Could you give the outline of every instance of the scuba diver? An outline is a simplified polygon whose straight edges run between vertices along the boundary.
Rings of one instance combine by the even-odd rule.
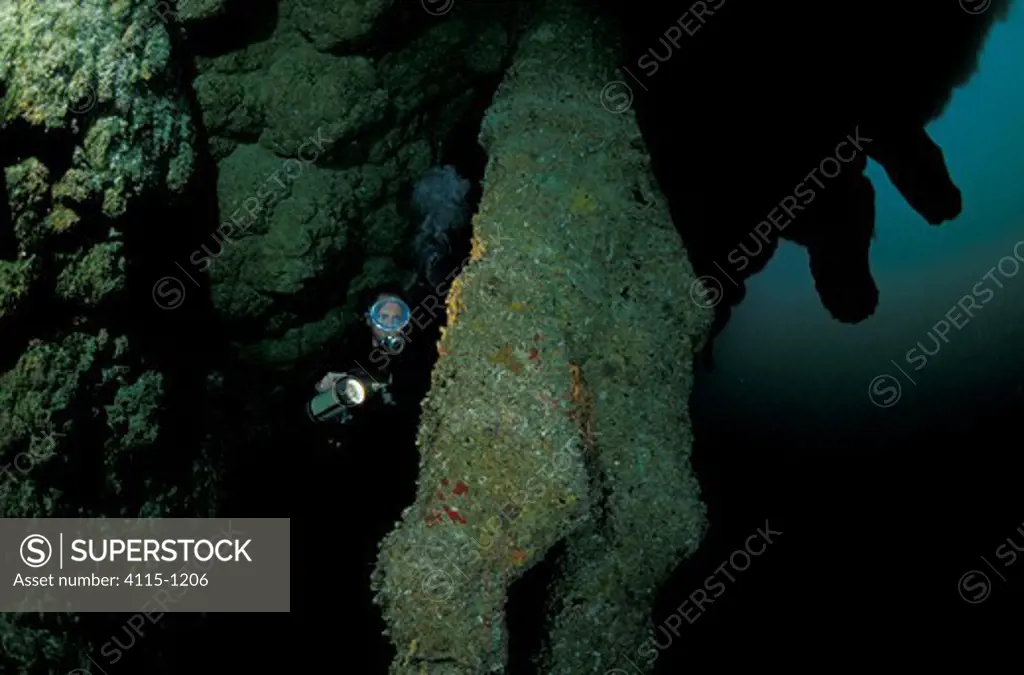
[[[315,393],[306,405],[308,417],[315,422],[334,422],[346,425],[353,421],[353,414],[357,409],[396,405],[390,388],[393,382],[390,366],[393,360],[401,354],[410,340],[409,336],[411,312],[408,303],[397,293],[382,292],[378,294],[365,314],[365,324],[370,328],[370,362],[382,366],[372,370],[365,367],[357,360],[343,372],[329,371],[315,383]]]
[[[430,321],[429,326],[416,322],[424,339],[417,338],[417,349],[412,349],[409,293],[420,299],[431,297],[444,299],[451,281],[464,264],[455,261],[469,254],[470,244],[467,232],[472,209],[469,197],[472,187],[451,165],[431,169],[417,182],[412,195],[412,211],[420,221],[410,253],[416,262],[416,279],[400,291],[378,288],[373,293],[364,319],[370,333],[369,369],[357,360],[343,371],[329,370],[315,382],[315,393],[306,403],[308,417],[315,422],[333,422],[346,425],[354,422],[357,411],[361,423],[377,416],[371,410],[379,411],[388,406],[419,401],[429,386],[432,357],[430,352],[436,340],[428,337],[439,329],[438,322]],[[399,374],[404,394],[396,396],[392,373]],[[419,351],[417,355],[410,357],[409,351]]]

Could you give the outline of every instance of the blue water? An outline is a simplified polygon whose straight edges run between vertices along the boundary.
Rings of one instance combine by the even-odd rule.
[[[942,147],[952,177],[963,193],[964,212],[957,220],[932,228],[909,207],[878,165],[871,162],[867,171],[876,191],[876,237],[871,250],[871,267],[881,295],[876,315],[858,325],[842,325],[830,317],[815,293],[804,250],[785,241],[763,273],[748,281],[748,294],[715,344],[716,371],[699,378],[699,403],[735,420],[790,421],[828,438],[867,428],[911,428],[934,417],[955,415],[961,402],[1001,402],[1020,397],[1024,360],[1024,264],[1004,259],[1002,271],[989,272],[1024,239],[1024,95],[1021,68],[1024,64],[1024,11],[1018,2],[1008,19],[993,28],[974,77],[954,95],[943,115],[929,126],[929,134]],[[952,321],[936,352],[931,333],[948,312]],[[955,306],[975,289],[979,306],[969,316]],[[935,355],[920,357],[919,341]],[[1024,242],[1016,250],[1024,260]]]

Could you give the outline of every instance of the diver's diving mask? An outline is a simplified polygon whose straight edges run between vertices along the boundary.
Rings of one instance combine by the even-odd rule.
[[[397,295],[385,294],[378,297],[367,313],[367,320],[376,343],[380,344],[393,354],[401,352],[407,340],[406,331],[409,325],[410,317],[410,310],[408,304]]]

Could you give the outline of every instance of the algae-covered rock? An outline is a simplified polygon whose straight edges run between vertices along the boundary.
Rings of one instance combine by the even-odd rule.
[[[222,224],[221,234],[202,245],[191,260],[203,271],[208,270],[214,282],[213,295],[214,306],[230,320],[241,321],[264,318],[280,297],[300,293],[304,285],[321,275],[329,263],[344,257],[350,244],[348,229],[355,214],[354,207],[361,182],[359,170],[342,171],[321,169],[297,159],[282,160],[256,144],[240,147],[222,162],[218,189]]]
[[[125,263],[120,242],[111,241],[95,245],[86,251],[72,255],[57,279],[55,290],[58,297],[78,304],[84,307],[95,307],[112,295],[125,289]]]
[[[388,203],[368,216],[365,228],[366,251],[368,255],[390,255],[395,247],[395,243],[403,240],[410,227],[409,220],[399,213],[394,203]]]
[[[481,23],[452,16],[444,20],[415,40],[382,58],[379,67],[381,81],[390,93],[392,107],[400,121],[412,116],[429,104],[467,87],[475,75],[497,73],[511,45],[508,30],[499,22]]]
[[[0,306],[7,317],[31,291],[33,304],[44,309],[60,302],[83,318],[105,301],[112,300],[126,283],[124,252],[113,225],[140,226],[127,215],[138,197],[183,192],[191,176],[193,160],[191,119],[170,58],[168,25],[156,19],[160,10],[156,0],[50,0],[46,2],[11,0],[0,5],[0,134],[18,123],[17,134],[34,133],[39,154],[4,168],[7,204],[12,217],[17,259],[0,261]],[[83,415],[90,434],[96,434],[95,420],[126,378],[144,370],[123,337],[114,339],[102,326],[92,333],[74,331],[70,317],[51,315],[19,358],[8,341],[0,344],[13,368],[0,376],[0,457],[8,461],[38,445],[37,438],[69,439],[81,431]],[[60,466],[18,483],[24,500],[0,500],[0,512],[53,516],[55,505],[48,496],[73,476],[66,467],[87,467],[95,456],[57,444]],[[154,410],[160,403],[160,388],[147,389]],[[64,513],[75,510],[77,498],[63,500]],[[124,438],[109,441],[125,449]],[[41,463],[53,458],[34,455]],[[151,415],[144,423],[156,425]]]
[[[300,149],[320,133],[326,140],[328,151],[336,145],[354,140],[369,125],[381,120],[387,107],[388,93],[378,86],[375,69],[368,59],[358,56],[335,58],[308,48],[299,48],[286,53],[271,66],[262,84],[267,126],[260,138],[260,143],[281,155],[292,157],[298,156]]]
[[[399,5],[390,0],[282,0],[267,33],[253,34],[253,41],[225,54],[201,45],[194,85],[209,138],[210,153],[217,162],[221,228],[231,241],[221,246],[221,234],[198,244],[193,264],[210,275],[213,300],[241,354],[283,365],[291,354],[300,357],[319,347],[313,340],[333,337],[323,326],[346,327],[361,314],[350,289],[410,281],[406,236],[415,225],[399,199],[410,183],[436,161],[440,142],[470,108],[481,87],[491,88],[510,46],[510,6],[460,7],[459,16],[429,17],[419,5]],[[388,30],[384,53],[367,49],[374,30]],[[323,319],[340,311],[351,318],[337,323]]]
[[[35,158],[29,158],[18,164],[6,167],[4,171],[8,194],[8,207],[10,208],[15,238],[18,244],[18,253],[25,253],[37,250],[46,239],[48,234],[42,226],[49,206],[49,195],[51,176],[49,171],[42,162]]]
[[[104,406],[107,425],[117,439],[116,443],[108,445],[108,465],[115,469],[107,479],[115,490],[122,490],[123,486],[118,479],[116,469],[120,454],[125,448],[136,449],[149,447],[157,442],[159,435],[159,427],[157,421],[163,386],[163,376],[154,371],[146,371],[133,380],[121,379],[123,386],[119,387],[110,404]]]
[[[66,511],[67,503],[61,509],[61,496],[67,493],[78,495],[86,488],[99,497],[110,491],[108,481],[131,480],[130,468],[104,457],[104,443],[112,454],[135,452],[140,446],[137,441],[123,436],[119,427],[109,427],[104,437],[97,437],[94,422],[105,418],[105,408],[118,398],[120,388],[142,374],[132,364],[126,338],[114,338],[102,329],[98,334],[72,333],[59,342],[40,342],[27,350],[11,370],[0,376],[0,466],[15,466],[17,470],[4,476],[7,488],[0,493],[0,517],[55,517]],[[162,392],[158,386],[137,402],[137,410],[149,409],[149,413],[132,421],[137,426],[156,426],[152,411],[159,404]],[[84,438],[102,442],[85,448]],[[107,466],[107,471],[94,471],[96,466]]]
[[[4,326],[4,320],[8,320],[16,315],[17,311],[28,295],[37,267],[35,257],[23,260],[13,261],[0,260],[0,326]]]
[[[320,346],[311,339],[316,335],[327,341],[333,334],[320,329],[317,320],[308,329],[289,323],[296,318],[290,308],[308,302],[303,295],[307,286],[325,278],[340,280],[327,294],[320,290],[316,297],[326,303],[341,303],[351,320],[335,327],[342,329],[358,318],[361,310],[355,306],[359,292],[375,285],[407,281],[407,275],[390,257],[409,225],[389,200],[399,192],[401,170],[395,158],[350,169],[327,168],[295,158],[279,158],[260,145],[252,144],[240,146],[220,164],[218,187],[221,228],[189,257],[198,272],[207,272],[213,282],[212,297],[215,308],[231,323],[260,324],[275,336],[266,336],[267,345],[246,347],[241,351],[250,357],[265,353],[274,364],[283,363],[283,354],[306,355]],[[419,157],[419,153],[408,153],[407,162]],[[282,344],[295,338],[297,344]]]
[[[65,128],[84,135],[72,158],[72,169],[89,174],[88,189],[79,199],[99,198],[107,215],[114,217],[124,214],[129,202],[154,186],[180,192],[191,178],[194,161],[192,146],[193,131],[185,97],[166,93],[176,78],[170,60],[170,40],[165,23],[152,20],[158,3],[151,0],[124,0],[112,4],[103,0],[10,0],[0,5],[0,79],[5,93],[0,102],[0,126],[19,119],[48,129]]]
[[[203,122],[206,128],[228,136],[256,138],[262,130],[264,121],[263,105],[258,94],[259,76],[248,74],[226,74],[211,71],[201,74],[194,80],[193,85],[198,100],[203,112]]]
[[[56,341],[36,341],[0,379],[0,518],[52,517],[158,517],[179,514],[210,515],[204,511],[214,478],[212,464],[193,461],[193,454],[182,449],[177,455],[157,451],[157,441],[161,434],[160,416],[166,402],[161,373],[140,366],[128,340],[101,330],[95,333],[74,332]],[[83,631],[90,618],[60,614],[34,615],[28,607],[25,614],[0,614],[0,669],[21,673],[74,672],[90,663],[86,653],[98,653]],[[188,475],[188,482],[179,482],[180,475]]]
[[[227,9],[228,0],[178,0],[173,13],[176,19],[185,23],[205,20],[214,18],[224,15]]]
[[[296,26],[319,51],[329,51],[349,43],[368,37],[379,17],[392,6],[394,0],[348,0],[341,2],[330,0],[294,0],[291,9]]]
[[[279,202],[290,197],[295,178],[300,179],[303,173],[309,174],[310,167],[299,162],[290,162],[288,175],[284,171],[284,160],[258,144],[244,144],[239,146],[219,164],[217,190],[219,209],[218,222],[233,226],[228,238],[240,237],[249,234],[265,234],[269,227],[268,220]]]
[[[456,675],[502,672],[508,667],[509,628],[504,611],[515,582],[544,559],[557,574],[551,597],[546,648],[537,673],[610,674],[647,639],[654,593],[677,563],[695,551],[705,526],[705,511],[689,458],[693,438],[687,408],[694,350],[710,326],[710,313],[689,301],[694,274],[664,198],[658,193],[640,131],[631,112],[614,116],[601,106],[598,93],[621,61],[609,26],[570,3],[550,2],[520,43],[510,70],[486,114],[480,140],[489,157],[469,262],[447,292],[447,317],[417,439],[421,458],[416,497],[382,546],[373,582],[397,655],[391,675],[437,672]]]
[[[166,3],[155,0],[8,0],[0,4],[0,143],[18,150],[4,153],[4,199],[11,215],[10,231],[0,232],[0,363],[0,517],[32,517],[206,515],[213,501],[211,463],[198,461],[202,454],[198,447],[160,448],[169,436],[161,419],[174,404],[165,388],[166,374],[151,364],[168,362],[140,350],[152,342],[127,336],[130,318],[140,313],[123,291],[129,285],[126,231],[139,243],[151,236],[152,218],[140,215],[156,203],[181,205],[194,171],[193,127],[188,104],[171,53],[173,23],[160,19]],[[81,673],[96,649],[87,636],[103,623],[95,616],[26,613],[0,615],[0,670],[23,673]]]

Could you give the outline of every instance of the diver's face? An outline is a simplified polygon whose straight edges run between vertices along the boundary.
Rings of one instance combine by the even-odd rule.
[[[392,301],[387,303],[380,308],[378,315],[380,324],[386,328],[395,329],[400,328],[401,319],[403,314],[402,309],[398,303]]]

